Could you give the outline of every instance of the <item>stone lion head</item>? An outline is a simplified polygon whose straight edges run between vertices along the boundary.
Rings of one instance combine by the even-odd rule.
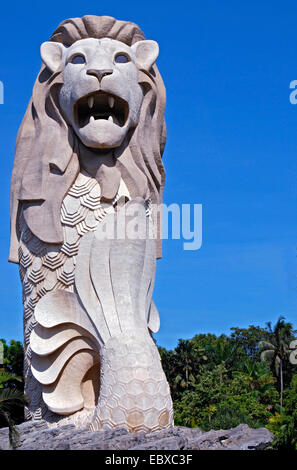
[[[90,172],[100,182],[103,199],[110,200],[115,196],[121,177],[125,182],[132,198],[139,197],[150,198],[153,204],[158,205],[162,202],[162,197],[165,175],[161,158],[165,146],[166,130],[164,118],[165,100],[165,87],[155,64],[158,54],[158,43],[146,39],[138,26],[130,22],[119,21],[109,17],[89,16],[67,20],[61,23],[48,42],[43,43],[41,47],[42,66],[34,86],[33,94],[18,133],[11,187],[11,236],[10,261],[18,263],[18,219],[21,208],[27,224],[34,235],[45,243],[58,244],[63,242],[63,233],[60,220],[60,214],[62,201],[82,168]],[[160,236],[157,245],[157,257],[161,255]],[[160,228],[159,220],[155,225]]]

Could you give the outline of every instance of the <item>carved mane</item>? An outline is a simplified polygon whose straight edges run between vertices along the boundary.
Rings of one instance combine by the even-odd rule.
[[[19,263],[18,251],[19,241],[18,219],[21,205],[26,222],[33,234],[45,243],[58,244],[63,243],[63,234],[60,218],[61,205],[64,198],[80,170],[79,157],[84,148],[72,129],[66,122],[61,113],[58,101],[58,91],[63,82],[63,69],[59,69],[56,73],[51,73],[43,63],[35,83],[32,96],[18,133],[11,185],[11,240],[9,261]],[[164,119],[165,101],[165,86],[155,64],[150,72],[139,70],[138,81],[144,89],[144,97],[138,126],[127,137],[119,149],[115,151],[116,166],[120,171],[132,198],[139,196],[146,198],[150,196],[152,203],[158,205],[162,203],[162,196],[165,179],[165,172],[161,159],[166,139],[166,128]],[[62,22],[50,38],[51,41],[59,42],[68,47],[78,40],[88,38],[101,38],[105,37],[118,40],[130,46],[136,42],[145,39],[144,35],[136,24],[118,20],[105,16],[101,17],[89,15],[81,18],[73,18]],[[157,241],[157,257],[161,257],[160,220],[155,220],[158,234]]]

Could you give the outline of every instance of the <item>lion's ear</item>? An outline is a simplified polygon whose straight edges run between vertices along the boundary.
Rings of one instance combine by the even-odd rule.
[[[54,42],[45,42],[41,45],[40,50],[40,52],[42,60],[48,69],[52,72],[56,72],[61,64],[64,46],[60,43]]]
[[[159,52],[159,47],[157,42],[152,40],[142,40],[144,41],[139,41],[132,45],[131,48],[135,54],[136,59],[136,63],[139,68],[149,71],[152,66],[155,62],[158,56]]]

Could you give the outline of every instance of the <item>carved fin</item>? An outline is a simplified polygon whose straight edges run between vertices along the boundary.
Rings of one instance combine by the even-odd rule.
[[[95,350],[94,343],[87,338],[76,338],[71,341],[61,348],[52,354],[47,356],[39,356],[33,353],[32,358],[31,369],[34,376],[40,383],[44,385],[48,385],[54,383],[63,368],[68,360],[72,356],[76,353],[81,350]]]
[[[94,380],[99,384],[99,371],[100,367],[98,353],[87,351],[81,351],[71,358],[65,366],[58,381],[53,384],[44,386],[42,396],[49,409],[55,413],[63,415],[68,415],[80,410],[84,407],[84,399],[82,391],[82,386],[83,380],[87,372],[96,364],[97,376]]]

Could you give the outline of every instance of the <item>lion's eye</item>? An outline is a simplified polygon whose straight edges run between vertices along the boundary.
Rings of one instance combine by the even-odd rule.
[[[69,60],[70,63],[75,64],[84,64],[86,61],[84,56],[80,54],[78,54],[74,56]]]
[[[118,63],[126,63],[130,61],[130,58],[125,54],[119,53],[121,54],[117,54],[115,58],[115,62]]]

